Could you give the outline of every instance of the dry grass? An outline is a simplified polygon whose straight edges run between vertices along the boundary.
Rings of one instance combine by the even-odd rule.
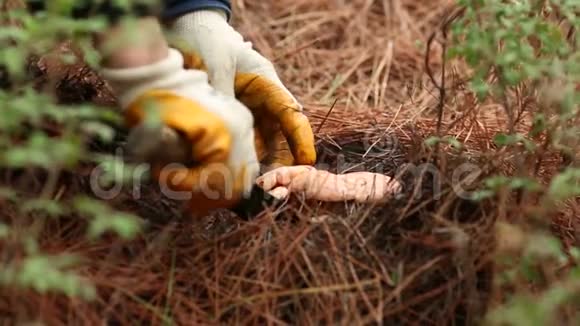
[[[437,77],[441,69],[441,45],[436,39],[429,54],[425,53],[428,39],[453,9],[453,0],[386,0],[382,1],[296,0],[266,1],[244,0],[235,2],[236,26],[257,48],[276,63],[283,81],[303,101],[316,134],[320,161],[339,173],[348,168],[397,175],[404,181],[407,195],[383,207],[306,203],[297,198],[277,211],[268,211],[253,221],[243,222],[224,212],[195,222],[181,215],[177,204],[163,199],[153,187],[146,188],[145,199],[136,201],[126,194],[111,202],[114,206],[136,212],[151,222],[147,231],[134,241],[125,242],[112,237],[97,243],[84,239],[85,223],[74,217],[48,222],[40,234],[45,251],[78,253],[88,259],[77,271],[99,287],[99,299],[93,304],[51,295],[5,291],[0,297],[0,314],[21,322],[39,319],[48,324],[160,324],[172,321],[178,324],[382,324],[472,324],[484,314],[493,296],[495,224],[498,219],[517,221],[534,208],[533,201],[510,203],[508,195],[479,205],[456,197],[451,176],[459,165],[468,161],[479,166],[485,175],[513,170],[505,155],[491,144],[492,134],[506,127],[499,104],[478,102],[461,84],[462,69],[459,63],[448,63],[449,88],[442,125],[437,124],[438,93],[425,72],[425,55]],[[109,104],[110,97],[91,72],[74,67],[54,74],[68,76],[59,88],[63,101],[88,101]],[[445,147],[436,153],[422,144],[423,139],[439,132],[454,135],[467,144],[461,153]],[[570,213],[559,215],[554,229],[570,244],[574,243],[579,207],[570,205]],[[62,179],[63,198],[78,192],[89,192],[86,177],[72,176]],[[538,165],[536,174],[549,177],[558,166],[560,158],[548,153]],[[26,229],[31,220],[4,208],[2,219]],[[439,180],[411,168],[427,162],[436,164]],[[534,99],[522,99],[522,113],[532,109]],[[6,174],[3,183],[17,184],[18,175]],[[432,190],[440,183],[441,197]],[[526,129],[525,118],[517,128]]]

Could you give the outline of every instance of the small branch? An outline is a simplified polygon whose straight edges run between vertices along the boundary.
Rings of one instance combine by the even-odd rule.
[[[440,30],[443,37],[441,57],[441,62],[442,66],[441,71],[441,81],[438,83],[431,68],[430,59],[431,48],[437,34],[437,32],[433,32],[429,37],[427,43],[427,48],[425,58],[425,67],[427,74],[434,86],[439,92],[439,101],[437,107],[437,116],[436,136],[441,138],[445,103],[446,103],[446,58],[447,50],[448,30],[451,23],[457,19],[464,12],[465,8],[461,8],[448,17],[442,25]],[[435,155],[437,158],[439,151],[439,143],[436,143]]]
[[[333,110],[338,101],[338,99],[337,97],[331,106],[329,110],[325,116],[323,120],[318,127],[316,131],[316,134],[319,134],[322,128],[326,122]]]
[[[446,95],[445,86],[445,69],[446,63],[444,57],[447,49],[444,44],[442,54],[443,59],[442,64],[442,70],[441,83],[437,82],[431,69],[430,64],[430,60],[431,46],[436,36],[436,32],[433,32],[430,36],[427,43],[427,49],[425,57],[425,63],[426,71],[430,79],[434,86],[439,92],[439,101],[437,107],[437,112],[438,114],[436,130],[436,136],[440,138],[441,134],[443,115]],[[440,145],[438,141],[435,145],[435,157],[437,158],[439,153]]]

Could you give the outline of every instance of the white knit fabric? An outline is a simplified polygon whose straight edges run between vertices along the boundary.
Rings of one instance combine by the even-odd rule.
[[[220,10],[208,10],[197,11],[178,17],[171,27],[171,32],[188,46],[195,53],[201,57],[208,69],[209,81],[216,89],[230,96],[234,96],[234,80],[236,72],[249,73],[254,73],[269,79],[283,90],[298,104],[298,102],[281,81],[272,63],[253,49],[251,42],[245,42],[243,38],[227,21],[225,13]]]
[[[247,108],[233,97],[221,94],[208,84],[207,73],[197,70],[187,70],[183,68],[184,60],[180,52],[171,48],[168,57],[161,61],[150,65],[132,68],[118,69],[103,69],[102,74],[118,97],[122,108],[124,109],[139,96],[150,90],[165,90],[170,91],[185,98],[189,98],[203,106],[206,110],[220,117],[230,132],[233,143],[227,164],[237,172],[245,166],[249,175],[245,183],[245,191],[249,192],[259,172],[259,165],[254,144],[253,116]]]

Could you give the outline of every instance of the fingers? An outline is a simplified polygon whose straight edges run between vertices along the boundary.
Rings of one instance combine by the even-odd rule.
[[[218,51],[212,52],[200,47],[197,53],[186,49],[180,49],[185,55],[185,67],[206,70],[212,86],[221,92],[235,97],[253,112],[254,116],[265,116],[264,124],[257,126],[256,130],[268,129],[268,132],[262,132],[262,138],[256,138],[256,146],[266,151],[267,155],[262,151],[257,153],[261,160],[266,158],[266,164],[274,166],[298,164],[313,165],[316,160],[314,137],[308,118],[302,113],[302,107],[288,90],[284,86],[278,77],[271,62],[266,59],[251,49],[247,49],[237,58],[227,51]]]
[[[202,70],[207,72],[209,84],[218,91],[226,95],[234,97],[235,96],[234,85],[236,70],[236,58],[226,53],[220,52],[211,55],[211,57],[207,58],[207,54],[202,60],[202,55],[190,50],[183,48],[178,49],[183,53],[184,59],[184,64],[187,69],[193,69]]]
[[[205,64],[207,68],[209,83],[218,91],[229,96],[235,96],[234,87],[234,83],[236,72],[236,65],[234,56],[224,55],[215,55],[205,60]]]
[[[142,123],[131,129],[127,139],[126,149],[130,160],[134,162],[147,162],[158,161],[160,158],[167,162],[179,162],[184,163],[188,162],[191,156],[191,148],[184,137],[175,130],[164,125],[149,127],[145,123]]]
[[[207,73],[209,83],[213,88],[222,93],[229,96],[235,96],[234,87],[234,83],[236,72],[236,58],[227,51],[218,51],[214,52],[208,49],[199,49],[196,51],[183,47],[178,49],[183,53],[184,59],[184,64],[187,69],[193,69],[202,70]]]
[[[260,107],[279,122],[283,134],[294,157],[294,164],[314,165],[316,158],[314,146],[314,138],[309,121],[302,111],[302,106],[285,86],[280,79],[271,61],[252,49],[248,49],[238,58],[238,74],[235,81],[236,93],[239,97],[241,90],[249,94],[259,103],[254,107]]]
[[[190,202],[190,211],[200,214],[204,214],[215,209],[226,208],[232,208],[241,200],[244,190],[246,177],[244,168],[240,171],[236,171],[223,164],[214,163],[212,164],[204,164],[191,168],[187,168],[180,164],[154,165],[152,169],[152,174],[158,181],[162,192],[172,198],[186,200]]]
[[[261,162],[267,157],[268,153],[268,149],[266,144],[265,137],[260,130],[261,129],[255,128],[254,133],[254,142],[258,161]]]
[[[259,156],[259,160],[264,166],[264,170],[267,171],[282,166],[289,166],[294,164],[294,157],[290,149],[285,136],[281,133],[279,124],[270,118],[257,114],[255,121],[255,131],[260,134],[260,142],[256,141],[256,146]]]
[[[271,145],[268,157],[262,162],[265,166],[265,171],[269,171],[279,167],[295,165],[294,157],[292,153],[284,136],[279,132],[273,135],[273,141]]]
[[[197,63],[194,67],[204,66],[209,78],[209,82],[217,91],[230,96],[234,96],[234,80],[236,72],[238,48],[244,44],[242,36],[234,30],[228,22],[225,13],[220,10],[198,10],[179,17],[169,25],[174,35],[171,39],[171,45],[177,47],[189,57],[198,59],[189,61]],[[203,60],[202,64],[199,59]]]
[[[164,192],[173,198],[187,200],[196,207],[191,207],[189,211],[204,215],[213,209],[233,207],[250,183],[245,180],[246,169],[253,173],[253,169],[247,167],[248,161],[240,160],[234,168],[228,162],[234,140],[221,119],[213,113],[209,112],[193,101],[166,91],[157,91],[146,93],[126,109],[125,116],[130,126],[135,127],[144,121],[144,108],[148,104],[156,105],[160,109],[161,119],[165,127],[171,130],[167,135],[159,135],[163,128],[157,130],[157,136],[165,139],[154,138],[139,139],[139,142],[145,143],[145,148],[137,151],[150,153],[154,151],[155,156],[149,156],[149,160],[152,164],[152,174]],[[173,146],[184,147],[183,152],[192,153],[188,156],[198,165],[191,168],[186,167],[183,161],[171,161],[170,157],[166,155],[170,147],[160,149],[164,141]],[[138,136],[156,136],[137,129]],[[176,145],[176,130],[180,134]],[[154,145],[146,145],[149,140]],[[181,142],[181,136],[187,141]],[[181,147],[176,150],[181,152]]]
[[[201,162],[226,162],[230,152],[233,140],[227,127],[219,116],[205,109],[197,103],[189,99],[179,96],[174,93],[165,91],[151,91],[145,93],[131,104],[125,112],[125,118],[131,128],[135,127],[144,120],[144,115],[143,108],[149,105],[154,105],[159,109],[161,116],[161,121],[168,127],[181,133],[188,140],[183,144],[188,144],[192,147],[183,150],[191,152],[191,157],[194,161]]]
[[[264,77],[264,78],[272,83],[275,87],[283,92],[292,104],[294,106],[300,111],[302,111],[302,107],[298,101],[286,87],[280,79],[272,62],[253,49],[249,48],[243,50],[243,55],[240,56],[237,63],[238,73],[249,73]]]
[[[272,119],[279,124],[282,132],[294,157],[294,164],[307,165],[313,165],[316,160],[316,155],[314,143],[314,136],[308,119],[301,111],[301,109],[297,102],[282,89],[264,77],[250,73],[238,73],[235,82],[236,96],[240,101],[253,110],[258,111],[256,114],[262,114]]]

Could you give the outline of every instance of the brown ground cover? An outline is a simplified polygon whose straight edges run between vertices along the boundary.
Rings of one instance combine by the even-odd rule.
[[[149,223],[147,231],[131,242],[112,237],[95,243],[85,239],[86,222],[74,217],[48,221],[41,231],[41,245],[45,251],[78,253],[87,259],[77,271],[98,286],[99,300],[88,303],[55,295],[3,291],[0,297],[0,316],[36,317],[48,324],[159,324],[172,321],[178,324],[381,324],[473,324],[503,295],[494,284],[496,270],[493,258],[506,241],[520,235],[501,233],[498,224],[510,221],[524,225],[524,215],[537,208],[525,201],[514,201],[509,193],[478,203],[461,198],[455,188],[465,175],[456,174],[467,162],[480,169],[479,179],[497,172],[508,174],[514,169],[504,153],[492,144],[493,135],[506,127],[499,103],[479,103],[461,81],[467,75],[461,63],[442,61],[441,25],[454,13],[454,0],[341,1],[309,0],[258,1],[235,1],[235,25],[263,54],[274,61],[284,82],[303,101],[317,138],[319,162],[332,172],[359,171],[380,172],[400,179],[405,188],[404,195],[381,206],[315,203],[294,198],[282,207],[245,222],[223,211],[198,221],[183,215],[178,204],[162,197],[152,185],[143,188],[143,199],[134,200],[129,191],[111,201],[112,206],[137,213]],[[97,75],[86,67],[53,65],[47,56],[40,63],[42,76],[58,80],[57,93],[62,102],[90,101],[110,106],[115,101]],[[551,228],[567,245],[577,243],[578,207],[571,204],[542,226]],[[80,192],[90,193],[86,170],[60,180],[61,198]],[[457,136],[466,146],[458,151],[446,145],[435,150],[424,145],[424,139],[438,133]],[[560,158],[548,152],[540,161],[528,163],[547,180],[558,167]],[[447,90],[443,118],[439,124],[440,93],[427,73],[426,61],[436,81],[445,65]],[[4,204],[1,218],[26,230],[33,217],[21,216]],[[28,189],[32,193],[38,190],[32,183],[19,183],[19,175],[6,171],[2,182]],[[517,128],[527,129],[526,112],[535,106],[534,97],[521,97],[522,118]],[[436,35],[428,51],[429,36]]]

